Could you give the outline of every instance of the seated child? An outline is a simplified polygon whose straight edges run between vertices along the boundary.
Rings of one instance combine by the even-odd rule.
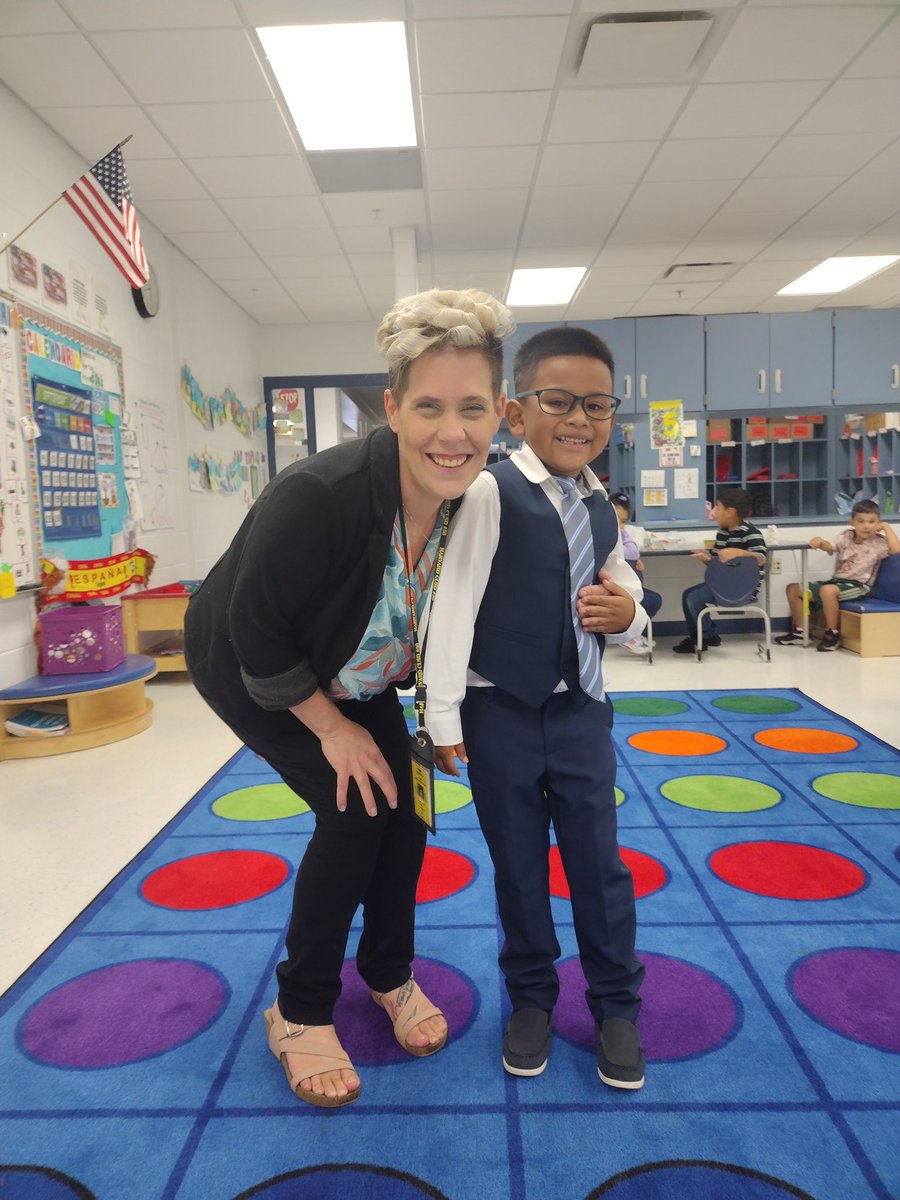
[[[811,549],[818,549],[837,556],[832,578],[810,583],[812,609],[822,608],[826,629],[817,649],[826,652],[837,649],[840,645],[839,622],[839,605],[842,600],[861,599],[871,591],[881,559],[900,551],[900,539],[888,523],[882,521],[877,503],[871,500],[862,500],[854,504],[851,512],[850,527],[839,534],[833,544],[817,535],[808,542]],[[802,620],[803,599],[798,582],[787,585],[786,593],[791,612],[792,627],[788,633],[775,639],[781,645],[801,644],[803,640]]]
[[[644,583],[644,567],[636,541],[627,527],[630,514],[630,504],[628,496],[622,493],[611,496],[611,501],[615,510],[619,523],[622,540],[624,557],[636,572],[642,584],[643,590],[642,606],[648,617],[655,617],[662,605],[662,598],[659,593],[647,589]]]
[[[553,1011],[561,988],[555,963],[560,954],[548,889],[551,823],[572,897],[572,918],[596,1034],[598,1074],[608,1086],[634,1090],[644,1083],[644,1056],[636,1024],[644,969],[636,956],[634,882],[618,851],[615,795],[616,756],[611,733],[613,711],[602,680],[603,639],[621,644],[641,633],[647,620],[640,605],[641,585],[622,555],[618,524],[603,488],[588,466],[606,447],[619,402],[613,394],[613,354],[593,332],[571,326],[541,330],[522,344],[513,362],[516,394],[505,410],[510,430],[526,443],[508,459],[488,468],[467,491],[447,545],[445,572],[430,618],[426,659],[427,723],[436,745],[436,765],[457,776],[456,758],[467,764],[475,808],[493,862],[495,890],[505,939],[499,959],[513,1010],[503,1040],[503,1068],[516,1076],[536,1076],[545,1069],[550,1051]]]
[[[709,550],[694,550],[692,555],[707,564],[715,555],[724,563],[743,556],[753,556],[761,568],[765,565],[767,550],[762,532],[747,520],[752,506],[752,497],[748,491],[736,487],[724,489],[719,493],[714,510],[715,518],[719,527],[714,546]],[[699,614],[707,605],[715,603],[715,598],[705,582],[684,590],[682,597],[682,606],[688,629],[687,636],[672,648],[676,654],[696,654],[696,631]],[[702,634],[703,650],[721,645],[721,638],[717,633],[715,624],[708,615],[704,619]]]

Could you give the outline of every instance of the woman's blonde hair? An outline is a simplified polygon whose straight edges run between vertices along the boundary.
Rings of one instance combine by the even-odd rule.
[[[449,290],[435,288],[398,300],[381,321],[376,337],[378,348],[387,361],[390,389],[399,400],[407,387],[411,364],[423,354],[434,349],[453,348],[482,350],[490,366],[494,396],[500,395],[503,377],[502,339],[514,329],[515,323],[509,310],[493,296],[477,289]]]

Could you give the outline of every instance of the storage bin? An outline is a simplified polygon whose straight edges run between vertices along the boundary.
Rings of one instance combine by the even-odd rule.
[[[123,662],[126,658],[121,607],[117,605],[76,605],[50,609],[40,614],[39,619],[41,638],[41,673],[49,675],[95,673],[110,670]]]

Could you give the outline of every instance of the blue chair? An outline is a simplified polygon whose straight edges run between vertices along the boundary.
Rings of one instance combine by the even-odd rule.
[[[704,615],[741,617],[756,613],[763,619],[765,631],[765,641],[758,644],[758,653],[765,656],[767,662],[771,662],[771,625],[767,602],[765,607],[756,602],[760,581],[759,565],[754,557],[742,556],[724,563],[715,555],[706,566],[705,581],[714,597],[714,603],[706,606],[698,615],[696,636],[697,660],[702,661],[703,646],[702,627]],[[762,580],[768,602],[770,558],[767,554]]]

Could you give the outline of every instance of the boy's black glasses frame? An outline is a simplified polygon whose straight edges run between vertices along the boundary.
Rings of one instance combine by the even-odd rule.
[[[555,416],[567,415],[579,402],[587,417],[594,421],[607,421],[613,418],[621,403],[621,398],[604,393],[593,393],[586,395],[577,395],[565,389],[557,388],[544,389],[530,390],[515,394],[514,399],[522,400],[530,396],[535,396],[542,411],[548,415]]]

